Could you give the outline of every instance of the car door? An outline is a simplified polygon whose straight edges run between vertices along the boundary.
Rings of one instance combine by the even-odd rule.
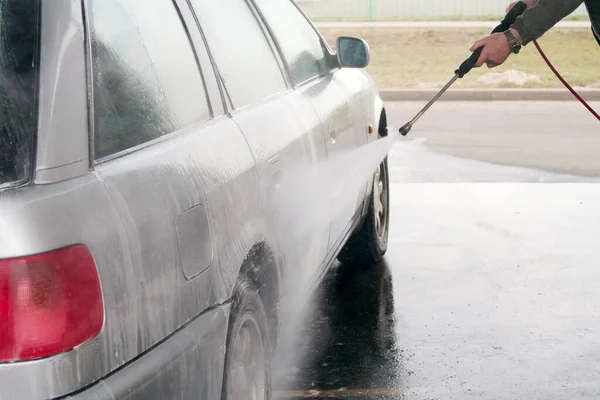
[[[278,239],[278,246],[290,268],[285,270],[287,281],[299,283],[305,282],[311,278],[327,254],[329,234],[329,221],[326,214],[328,205],[315,196],[313,179],[326,159],[326,147],[319,120],[309,101],[300,93],[294,91],[288,83],[280,60],[273,47],[273,43],[251,4],[243,0],[222,0],[215,2],[204,0],[190,0],[212,56],[216,64],[231,107],[231,116],[242,131],[254,156],[261,178],[261,186],[256,188],[262,195],[269,211],[270,229]]]
[[[110,228],[120,237],[125,262],[114,266],[113,305],[107,312],[108,339],[114,351],[108,357],[111,365],[121,365],[163,339],[213,305],[227,301],[245,255],[229,249],[244,248],[244,236],[251,232],[244,224],[248,221],[261,221],[264,210],[260,208],[261,198],[256,192],[259,181],[253,157],[238,126],[225,114],[216,77],[191,11],[168,0],[102,0],[89,2],[89,15],[91,31],[91,75],[93,91],[93,156],[95,173],[100,177],[120,217],[120,226]],[[199,399],[220,397],[219,387],[211,387],[218,392],[198,393]],[[195,376],[194,379],[212,381],[216,375],[208,376]],[[214,371],[223,371],[223,366],[213,365]],[[182,16],[194,25],[182,23]]]
[[[328,158],[328,163],[321,176],[322,197],[324,202],[330,203],[330,215],[331,224],[329,250],[337,249],[364,197],[365,191],[364,182],[356,182],[348,172],[348,167],[355,164],[357,160],[352,159],[353,150],[367,143],[367,127],[363,125],[360,116],[353,115],[358,111],[349,101],[347,89],[343,88],[345,80],[338,76],[331,66],[335,64],[326,46],[312,25],[291,0],[254,0],[272,31],[290,71],[292,81],[296,88],[308,98],[319,117],[325,133]]]

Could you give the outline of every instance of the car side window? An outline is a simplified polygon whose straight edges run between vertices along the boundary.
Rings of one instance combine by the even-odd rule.
[[[324,75],[329,69],[325,50],[320,37],[302,14],[290,0],[255,0],[256,3],[271,29],[289,66],[293,83],[297,85],[317,76]]]
[[[200,70],[190,41],[177,9],[171,0],[95,0],[90,2],[90,14],[92,33],[95,145],[95,159],[102,158],[144,143],[210,118],[210,109]]]
[[[267,40],[266,36],[250,8],[244,0],[192,0],[191,3],[199,22],[228,94],[235,108],[247,105],[277,93],[287,90],[287,86],[273,50]]]

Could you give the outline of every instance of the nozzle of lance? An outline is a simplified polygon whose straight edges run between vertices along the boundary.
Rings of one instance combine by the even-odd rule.
[[[399,131],[402,136],[406,136],[410,131],[412,127],[412,125],[409,121],[409,123],[407,123],[399,129]]]

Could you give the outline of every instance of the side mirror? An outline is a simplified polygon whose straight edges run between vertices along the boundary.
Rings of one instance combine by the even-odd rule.
[[[343,36],[338,38],[336,43],[338,63],[343,67],[352,68],[364,68],[368,66],[370,61],[370,50],[368,45],[363,39],[352,37]]]

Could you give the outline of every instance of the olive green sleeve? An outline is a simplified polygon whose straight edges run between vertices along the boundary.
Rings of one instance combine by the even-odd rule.
[[[540,37],[558,22],[576,10],[582,4],[584,0],[539,0],[537,4],[527,9],[516,21],[512,27],[518,31],[525,45]]]

